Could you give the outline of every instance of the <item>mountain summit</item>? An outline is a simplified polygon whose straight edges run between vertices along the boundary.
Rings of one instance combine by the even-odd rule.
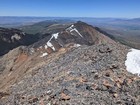
[[[49,35],[43,39],[37,42],[30,46],[32,48],[35,50],[44,51],[49,49],[50,50],[53,52],[57,51],[61,48],[65,48],[65,47],[73,45],[74,46],[78,46],[76,47],[83,45],[87,45],[89,46],[97,44],[106,43],[114,43],[116,42],[112,40],[102,33],[96,30],[97,29],[83,22],[79,21],[78,22],[70,25],[66,27],[62,30],[55,33],[53,33]],[[51,30],[54,28],[52,27],[47,30]],[[56,25],[55,28],[57,28]],[[47,34],[47,31],[46,32]]]
[[[40,105],[101,105],[99,104],[106,105],[139,105],[140,101],[140,92],[139,94],[140,86],[140,78],[137,76],[126,71],[126,62],[125,62],[130,48],[126,46],[114,41],[108,37],[103,33],[96,28],[89,25],[80,21],[79,22],[66,25],[62,24],[64,28],[56,32],[55,28],[60,25],[54,24],[48,27],[44,34],[44,38],[28,46],[21,46],[11,51],[0,58],[0,101],[2,105],[6,105],[10,104],[14,105],[18,104],[21,105],[33,105],[31,104]],[[50,34],[50,30],[52,30]]]

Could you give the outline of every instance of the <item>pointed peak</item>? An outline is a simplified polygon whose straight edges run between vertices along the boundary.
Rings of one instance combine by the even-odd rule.
[[[85,25],[89,25],[87,23],[80,21],[78,21],[74,24]]]

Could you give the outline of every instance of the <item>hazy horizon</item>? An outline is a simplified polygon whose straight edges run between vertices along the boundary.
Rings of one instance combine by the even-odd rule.
[[[64,0],[21,0],[1,0],[0,7],[0,16],[8,16],[27,17],[80,17],[104,18],[139,18],[140,16],[140,14],[138,14],[140,10],[139,3],[140,5],[140,1],[138,0],[133,1],[131,0],[68,0],[70,1]]]
[[[17,17],[22,18],[88,18],[91,19],[89,18],[97,19],[95,18],[100,19],[135,19],[140,18],[140,17],[136,17],[132,18],[134,17],[130,18],[132,17],[129,18],[125,17],[127,18],[121,17],[68,17],[54,16],[0,16],[1,17],[6,17],[13,18],[11,17],[15,18],[13,17],[17,18],[15,17],[19,18]]]

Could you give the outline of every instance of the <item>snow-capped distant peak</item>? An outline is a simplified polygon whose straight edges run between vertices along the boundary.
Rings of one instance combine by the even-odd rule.
[[[127,61],[126,59],[125,64],[127,71],[133,73],[131,74],[136,74],[140,75],[140,50],[135,49],[131,49],[129,53],[128,51],[127,57]]]

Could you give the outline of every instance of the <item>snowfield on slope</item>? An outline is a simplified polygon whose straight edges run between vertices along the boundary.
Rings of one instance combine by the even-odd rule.
[[[131,49],[129,53],[128,51],[127,57],[127,61],[126,59],[125,64],[127,71],[132,73],[133,74],[138,74],[140,77],[140,50],[135,49]]]

